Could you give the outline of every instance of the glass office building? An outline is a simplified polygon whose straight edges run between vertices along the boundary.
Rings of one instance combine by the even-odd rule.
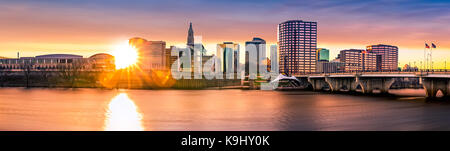
[[[260,58],[260,53],[266,53],[266,41],[263,39],[256,37],[254,37],[252,41],[248,41],[245,43],[246,47],[245,54],[245,75],[249,75],[249,72],[251,67],[255,68],[256,74],[259,74],[259,67],[262,62],[263,62],[263,58]],[[250,61],[249,50],[247,49],[248,45],[254,45],[256,49],[253,51],[256,51],[256,53],[253,53],[257,56],[253,56],[257,59],[255,60]]]
[[[232,73],[237,73],[240,71],[239,64],[239,53],[240,45],[236,43],[230,42],[224,42],[221,44],[217,44],[217,57],[221,59],[219,60],[222,62],[219,63],[221,67],[221,71],[223,71],[223,73],[231,74]]]
[[[320,61],[329,61],[329,50],[324,48],[318,48],[316,53],[317,57],[316,57],[317,59],[315,60]]]

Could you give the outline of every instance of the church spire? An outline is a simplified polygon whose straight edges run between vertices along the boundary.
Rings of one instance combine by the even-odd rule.
[[[194,45],[194,35],[192,27],[192,23],[190,21],[190,26],[188,31],[187,44],[187,45],[192,46]]]

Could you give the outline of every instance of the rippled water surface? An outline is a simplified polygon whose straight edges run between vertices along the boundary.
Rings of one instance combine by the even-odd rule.
[[[35,89],[13,88],[0,88],[0,130],[288,130],[450,130],[450,103],[439,101],[424,101],[424,90],[390,90],[396,96],[369,96],[358,94],[335,94],[304,91],[269,91],[227,90],[111,90],[89,89]]]

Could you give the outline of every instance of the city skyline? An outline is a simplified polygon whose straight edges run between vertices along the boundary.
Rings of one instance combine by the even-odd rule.
[[[155,2],[134,1],[127,3],[116,1],[105,3],[101,1],[77,2],[70,1],[53,3],[46,1],[34,2],[26,1],[2,2],[1,8],[14,13],[0,14],[0,18],[6,21],[0,27],[5,30],[0,31],[0,56],[9,57],[16,57],[17,52],[21,52],[21,56],[34,56],[42,54],[67,53],[79,54],[86,57],[98,53],[111,51],[116,43],[134,37],[141,37],[154,41],[161,40],[167,42],[167,46],[185,46],[186,40],[186,26],[192,21],[196,27],[195,34],[201,36],[206,49],[213,53],[217,44],[226,41],[232,41],[243,46],[247,40],[257,36],[266,40],[268,46],[277,42],[276,26],[283,21],[294,19],[314,21],[318,23],[318,34],[317,47],[330,49],[330,59],[336,57],[340,50],[349,49],[364,49],[367,45],[382,44],[394,45],[399,47],[399,67],[408,64],[419,66],[422,60],[424,43],[434,43],[439,47],[433,52],[436,68],[442,68],[446,56],[450,55],[449,29],[444,26],[448,24],[446,13],[448,9],[449,3],[440,1],[386,2],[381,1],[369,2],[314,2],[310,1],[298,2],[277,2],[263,1],[259,3],[241,2],[215,10],[204,6],[215,6],[225,3],[221,2],[196,1],[187,3]],[[198,4],[203,7],[198,10],[190,10]],[[187,8],[187,11],[172,11],[178,8]],[[225,12],[226,8],[233,8],[234,12]],[[296,8],[302,8],[304,12],[298,12]],[[381,8],[378,4],[389,4]],[[355,11],[361,12],[355,15]]]

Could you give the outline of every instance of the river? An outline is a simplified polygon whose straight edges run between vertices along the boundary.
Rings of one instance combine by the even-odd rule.
[[[144,130],[148,131],[159,130],[281,130],[450,130],[450,103],[443,101],[426,101],[424,91],[420,89],[390,90],[391,96],[385,96],[354,94],[340,94],[305,91],[270,91],[248,90],[116,90],[88,89],[0,88],[0,130],[96,130]]]

